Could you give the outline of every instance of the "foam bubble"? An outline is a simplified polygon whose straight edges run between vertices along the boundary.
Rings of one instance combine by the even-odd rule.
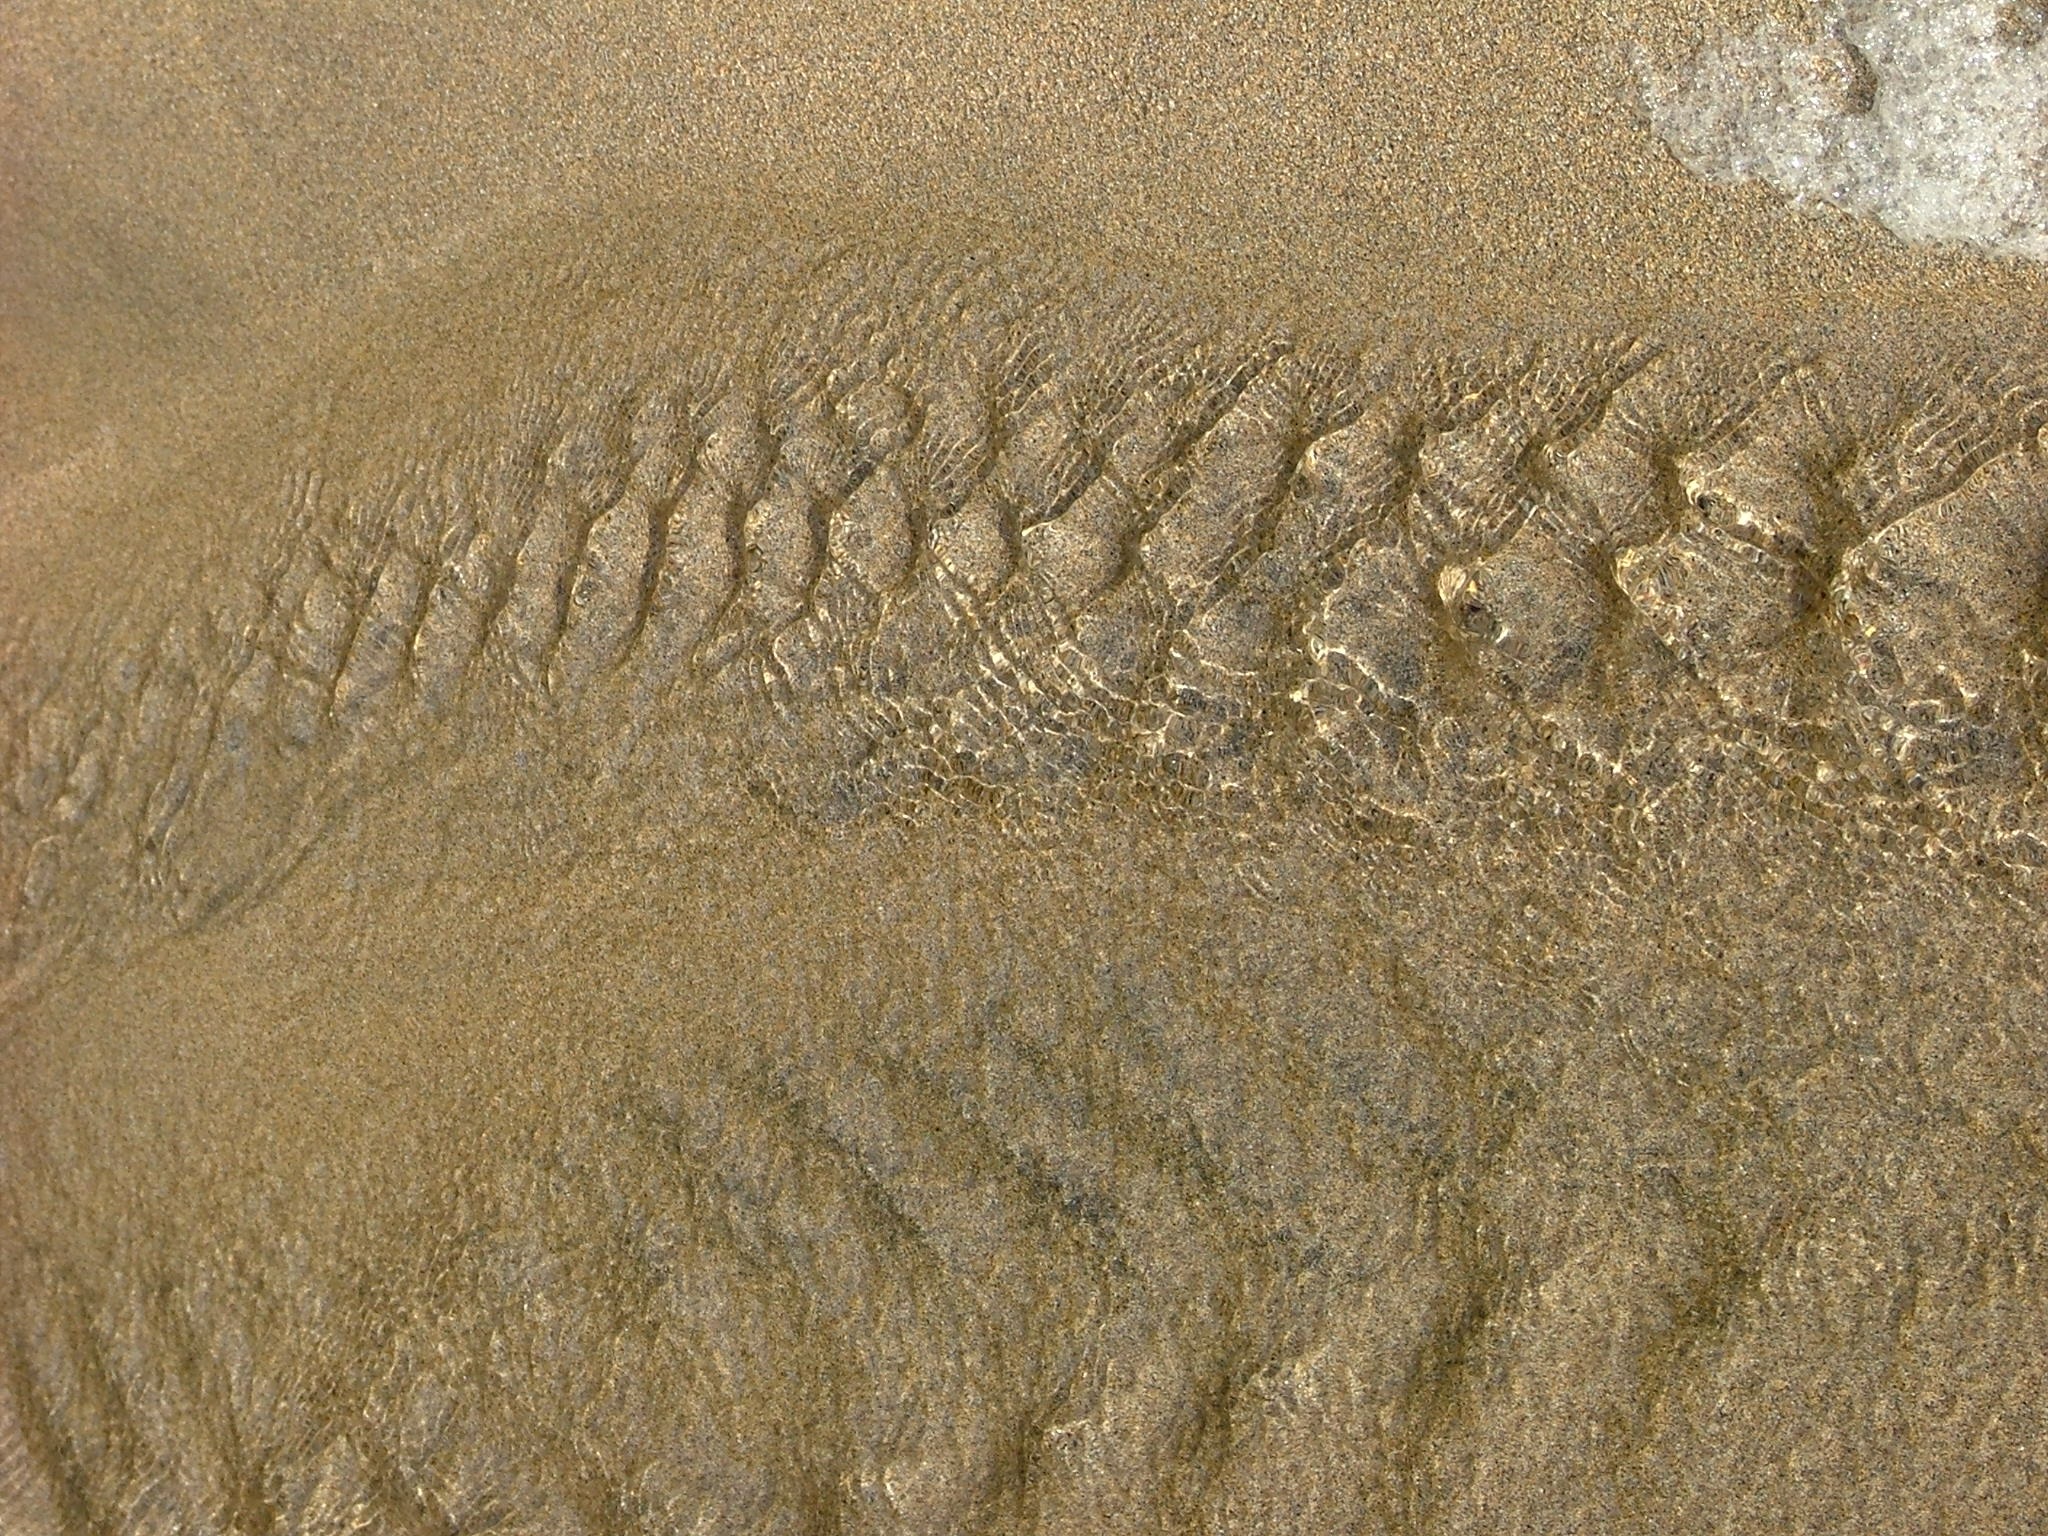
[[[1643,70],[1646,105],[1657,133],[1691,171],[1715,181],[1764,181],[1803,205],[1826,204],[1876,219],[1905,240],[1962,243],[2037,259],[2048,258],[2048,0],[1838,0],[1819,9],[1816,26],[1801,32],[1769,22],[1746,34],[1723,36],[1671,71]]]

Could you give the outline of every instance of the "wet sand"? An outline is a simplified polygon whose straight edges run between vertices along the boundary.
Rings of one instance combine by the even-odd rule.
[[[1627,326],[1677,320],[1771,332],[1821,316],[1881,328],[1903,310],[1994,323],[2040,298],[2040,277],[2026,266],[1903,247],[1873,226],[1791,212],[1765,191],[1700,185],[1646,134],[1630,52],[1666,62],[1700,34],[1699,6],[1635,3],[1582,12],[1540,4],[1220,6],[1171,17],[1143,6],[994,8],[968,24],[942,7],[677,8],[664,22],[631,11],[535,6],[517,26],[457,7],[432,20],[362,4],[309,28],[277,14],[195,11],[112,26],[90,8],[25,9],[8,78],[8,362],[32,384],[8,392],[16,456],[38,458],[92,425],[136,407],[144,380],[306,329],[368,278],[424,270],[571,189],[621,182],[623,195],[721,194],[745,186],[773,213],[833,225],[848,208],[862,219],[955,220],[1091,251],[1368,328],[1421,311],[1438,324],[1514,324],[1536,314]],[[1770,7],[1717,4],[1706,18],[1740,28]]]
[[[22,17],[8,84],[6,418],[0,422],[7,970],[1,1337],[26,1476],[0,1512],[27,1529],[636,1529],[2021,1530],[2042,1508],[2040,753],[2040,276],[1688,178],[1640,121],[1628,49],[1666,58],[1696,35],[1688,7],[1531,5],[945,11],[907,7],[414,21],[360,6],[316,38],[296,19],[186,15],[154,29],[64,10]]]

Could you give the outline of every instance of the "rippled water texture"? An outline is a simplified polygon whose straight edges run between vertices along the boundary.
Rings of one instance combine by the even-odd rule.
[[[628,95],[531,128],[508,159],[452,125],[493,97],[472,82],[429,94],[391,53],[391,95],[445,111],[434,177],[352,150],[301,206],[249,198],[246,230],[206,203],[231,323],[165,316],[103,269],[162,352],[126,351],[78,278],[74,362],[111,355],[130,415],[46,393],[38,459],[0,490],[0,1530],[38,1532],[2025,1531],[2048,1500],[2042,879],[2048,878],[2048,381],[2030,272],[1697,181],[1634,115],[1629,53],[1578,47],[1602,23],[1511,5],[1452,15],[1366,7],[1244,22],[1064,19],[1072,58],[1123,60],[1126,75],[1058,76],[1044,33],[999,16],[997,63],[910,6],[692,53],[709,108],[677,159],[468,219],[421,189],[543,183],[659,95],[643,50]],[[165,173],[225,198],[250,163],[205,175],[174,116]],[[265,249],[303,313],[289,322],[236,289]],[[161,56],[249,63],[230,101],[268,112],[263,47]],[[319,292],[310,253],[375,250],[375,277]],[[735,200],[709,186],[767,143],[771,192]],[[1074,101],[1101,102],[1096,148],[1052,132]],[[275,164],[319,162],[280,116]],[[922,98],[865,92],[882,60]],[[563,93],[612,67],[563,61]]]

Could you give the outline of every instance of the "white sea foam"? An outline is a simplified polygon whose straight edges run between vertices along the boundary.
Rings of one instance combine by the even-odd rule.
[[[1644,70],[1645,98],[1654,128],[1686,166],[1700,176],[1723,181],[1761,180],[1803,204],[1827,203],[1875,219],[1907,240],[1959,242],[2038,259],[2048,258],[2048,0],[1836,0],[1819,8],[1813,27],[1800,32],[1775,23],[1712,42],[1695,57],[1670,71]]]

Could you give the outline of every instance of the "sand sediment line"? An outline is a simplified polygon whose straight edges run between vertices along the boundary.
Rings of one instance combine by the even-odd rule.
[[[565,732],[658,752],[663,729],[688,721],[773,814],[834,823],[946,802],[1012,812],[1100,798],[1328,819],[1341,838],[1409,837],[1541,788],[1599,819],[1625,819],[1705,781],[2027,868],[2040,850],[2038,674],[2048,516],[2044,376],[2022,364],[1928,350],[1881,367],[1813,340],[1787,353],[1690,337],[1531,333],[1491,343],[1340,345],[1275,315],[1247,320],[1090,266],[1005,255],[792,243],[711,261],[639,249],[571,262],[561,278],[461,329],[461,359],[375,360],[287,441],[222,449],[223,482],[271,487],[255,504],[148,509],[212,528],[197,562],[139,559],[131,587],[20,633],[11,647],[2,850],[11,965],[25,973],[54,936],[197,920],[262,888],[386,775]]]

